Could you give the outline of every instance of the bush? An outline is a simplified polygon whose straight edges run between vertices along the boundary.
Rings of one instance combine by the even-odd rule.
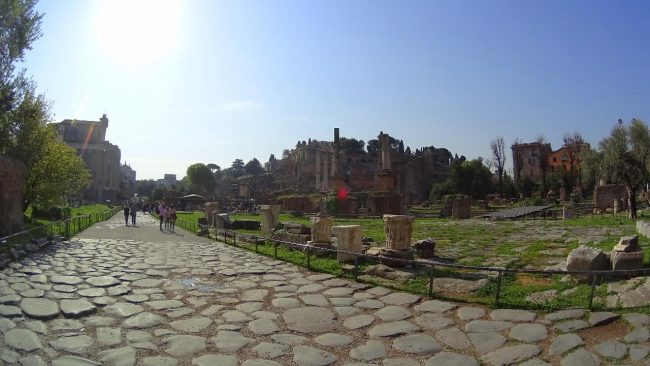
[[[52,221],[57,221],[66,219],[71,217],[71,208],[68,206],[53,206],[48,209],[44,209],[40,207],[34,206],[32,209],[32,217],[35,218],[44,219]]]

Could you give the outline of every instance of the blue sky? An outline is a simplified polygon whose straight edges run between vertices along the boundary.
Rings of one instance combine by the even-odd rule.
[[[401,140],[412,149],[433,145],[470,158],[489,157],[489,141],[500,134],[509,146],[516,137],[529,142],[543,134],[558,149],[565,133],[579,132],[593,145],[607,135],[618,118],[650,120],[650,32],[647,27],[650,1],[373,1],[212,1],[151,1],[41,0],[37,8],[44,13],[43,36],[26,56],[25,68],[52,102],[54,121],[70,118],[97,120],[104,112],[110,119],[107,138],[122,149],[122,156],[138,173],[138,179],[161,178],[165,172],[183,176],[188,165],[196,162],[215,163],[225,168],[235,159],[267,161],[270,153],[280,156],[283,149],[292,148],[299,139],[332,140],[334,126],[341,128],[341,135],[369,141],[383,131]]]

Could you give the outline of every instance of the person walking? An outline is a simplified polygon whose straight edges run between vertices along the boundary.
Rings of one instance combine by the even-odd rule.
[[[165,206],[163,218],[164,218],[164,221],[165,231],[169,231],[169,206]]]
[[[130,209],[130,213],[132,222],[132,226],[136,226],[136,222],[137,208],[136,209],[135,205],[132,205]]]
[[[174,233],[176,219],[177,217],[176,210],[174,209],[174,205],[171,205],[168,211],[169,221],[169,227],[171,232]]]
[[[159,225],[160,231],[163,231],[163,224],[165,213],[165,208],[163,204],[161,203],[158,208],[159,221]]]
[[[125,218],[125,225],[128,226],[128,221],[130,210],[129,212],[129,207],[126,205],[124,205],[124,209],[123,210]]]

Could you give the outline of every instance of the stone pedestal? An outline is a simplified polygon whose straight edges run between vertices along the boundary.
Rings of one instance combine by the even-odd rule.
[[[213,226],[215,226],[215,213],[218,213],[218,203],[216,202],[206,202],[204,206],[204,213],[207,220],[207,224]]]
[[[470,196],[461,196],[463,197],[458,197],[453,201],[452,206],[452,219],[469,219],[471,216],[471,208],[472,200]]]
[[[332,218],[327,216],[317,216],[310,219],[312,225],[311,230],[311,238],[312,242],[327,243],[331,243],[332,229]]]
[[[620,200],[617,199],[613,200],[613,211],[614,213],[618,213],[620,210],[619,201]]]
[[[278,223],[279,221],[279,217],[281,206],[279,205],[261,205],[260,209],[263,217],[262,228],[263,233],[270,234]]]
[[[412,230],[412,225],[415,217],[406,215],[384,215],[383,218],[385,226],[386,243],[386,247],[380,250],[381,262],[388,265],[401,266],[406,265],[399,261],[392,261],[391,258],[406,260],[410,260],[414,259],[414,252],[410,245]]]
[[[573,207],[567,206],[563,206],[562,216],[563,220],[570,219],[574,218],[574,211]]]
[[[567,200],[566,187],[562,186],[559,189],[559,199],[562,203],[563,202]]]
[[[618,244],[615,245],[611,253],[612,270],[623,270],[640,269],[643,264],[643,252],[638,243],[638,235],[621,237]]]
[[[435,245],[436,243],[434,239],[430,238],[419,240],[414,244],[412,246],[418,256],[418,257],[426,259],[433,258],[434,256]]]
[[[335,234],[337,238],[337,249],[357,253],[362,253],[362,234],[360,225],[347,225],[345,226],[336,226],[332,227],[332,230]],[[342,263],[345,262],[354,262],[356,255],[344,253],[337,253],[337,260]]]
[[[582,245],[570,252],[567,258],[566,267],[567,271],[587,271],[606,270],[610,269],[611,264],[608,257],[602,250]],[[581,280],[590,280],[589,276],[583,275],[574,275]]]

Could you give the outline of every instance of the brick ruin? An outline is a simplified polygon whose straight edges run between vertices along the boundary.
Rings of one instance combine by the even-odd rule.
[[[334,141],[298,141],[294,149],[284,151],[281,159],[271,158],[265,165],[267,173],[259,176],[245,176],[238,179],[237,199],[241,202],[253,200],[258,203],[273,202],[282,205],[283,210],[307,212],[315,212],[321,210],[322,198],[328,192],[338,192],[345,191],[345,199],[339,201],[338,213],[380,215],[387,213],[397,214],[403,212],[404,206],[428,200],[431,186],[446,179],[450,171],[450,163],[453,159],[452,154],[445,148],[424,147],[413,152],[400,141],[382,132],[377,139],[368,142],[368,151],[357,140],[340,137],[338,127],[334,131]]]

